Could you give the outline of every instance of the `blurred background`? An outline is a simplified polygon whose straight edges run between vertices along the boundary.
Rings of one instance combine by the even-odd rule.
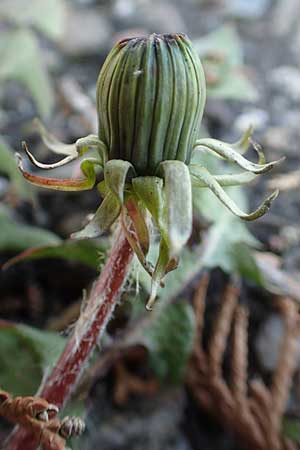
[[[95,211],[100,200],[96,190],[80,193],[58,193],[33,188],[23,180],[16,167],[14,152],[19,150],[23,139],[38,159],[44,162],[53,161],[33,126],[32,119],[39,116],[53,134],[66,143],[74,142],[78,138],[97,131],[95,89],[98,73],[107,54],[116,41],[125,37],[157,33],[184,32],[192,39],[204,64],[208,90],[208,96],[201,133],[230,142],[237,140],[251,123],[255,127],[254,140],[263,145],[268,161],[286,156],[285,162],[246,189],[232,191],[239,204],[255,208],[270,189],[278,186],[282,192],[266,216],[247,227],[235,219],[230,219],[216,200],[200,190],[195,203],[195,228],[189,251],[183,257],[179,281],[171,277],[170,288],[163,295],[181,305],[180,299],[187,299],[188,306],[205,268],[211,277],[208,293],[206,321],[208,330],[213,322],[225,286],[234,275],[240,288],[240,302],[250,310],[249,346],[251,376],[261,376],[268,384],[278,361],[285,324],[277,304],[283,298],[300,302],[300,198],[299,194],[300,180],[300,0],[0,0],[0,264],[33,247],[36,251],[23,254],[17,263],[0,272],[0,318],[19,324],[9,329],[0,326],[0,387],[16,394],[30,395],[35,392],[44,370],[54,361],[79,313],[82,291],[89,287],[103,261],[109,245],[109,238],[77,243],[66,241],[71,233],[80,229],[87,216]],[[191,353],[193,336],[183,329],[190,319],[189,312],[181,311],[170,324],[160,323],[148,332],[147,339],[136,339],[133,346],[101,364],[97,354],[70,408],[73,413],[85,414],[88,428],[81,441],[72,443],[73,449],[132,450],[227,450],[247,448],[215,414],[209,415],[193,394],[193,388],[185,381],[186,365]],[[117,313],[104,340],[104,354],[109,356],[113,341],[143,316],[143,299],[148,288],[142,282],[138,294],[134,280],[125,296],[125,304]],[[299,401],[296,381],[285,413],[295,440],[299,437]],[[0,431],[0,442],[8,434],[9,425],[3,422]],[[178,321],[188,342],[178,342]],[[59,168],[51,176],[66,176],[65,168]],[[132,375],[135,383],[131,391],[128,381]],[[228,372],[227,363],[224,359],[225,379]],[[300,338],[295,342],[300,355]],[[249,158],[255,160],[255,152],[249,152]]]

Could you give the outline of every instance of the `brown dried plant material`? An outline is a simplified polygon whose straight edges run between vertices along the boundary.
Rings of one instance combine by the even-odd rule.
[[[187,375],[187,384],[199,406],[220,421],[222,425],[234,432],[245,449],[256,450],[300,450],[300,444],[285,438],[281,433],[282,418],[285,410],[292,381],[296,369],[295,365],[296,339],[300,332],[298,307],[290,298],[280,298],[277,305],[282,314],[285,325],[285,331],[278,363],[269,388],[260,380],[249,380],[248,371],[248,310],[238,304],[238,289],[230,283],[225,290],[220,309],[215,319],[215,323],[207,347],[207,351],[203,350],[202,342],[203,322],[205,307],[205,299],[209,276],[205,275],[200,282],[194,298],[197,328],[195,347]],[[225,382],[222,372],[222,364],[231,328],[232,330],[230,383]]]
[[[85,428],[85,424],[80,418],[74,417],[65,417],[61,422],[57,416],[59,410],[57,406],[49,403],[44,399],[37,397],[17,397],[13,398],[7,391],[0,390],[0,415],[9,421],[28,429],[33,432],[37,440],[37,444],[41,446],[42,450],[66,450],[66,439],[74,436],[78,436],[82,434]]]
[[[125,366],[123,362],[119,361],[115,365],[114,371],[115,369],[116,380],[114,388],[114,393],[113,395],[115,403],[121,406],[125,404],[128,400],[131,395],[135,395],[150,396],[154,395],[159,389],[159,383],[157,379],[144,380],[135,375],[131,374]]]
[[[220,312],[216,318],[212,334],[209,343],[208,349],[210,370],[214,376],[221,376],[222,366],[222,362],[230,329],[232,318],[237,304],[238,296],[238,291],[235,286],[229,285],[225,288],[224,300]]]

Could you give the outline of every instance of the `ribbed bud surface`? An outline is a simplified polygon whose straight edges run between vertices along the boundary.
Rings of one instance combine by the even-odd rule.
[[[99,76],[97,86],[97,105],[99,121],[99,135],[109,148],[109,159],[123,159],[131,162],[139,175],[153,175],[160,162],[166,160],[178,160],[189,163],[192,147],[197,137],[205,102],[205,81],[201,62],[189,39],[183,34],[153,35],[147,37],[127,39],[117,43],[106,59]]]

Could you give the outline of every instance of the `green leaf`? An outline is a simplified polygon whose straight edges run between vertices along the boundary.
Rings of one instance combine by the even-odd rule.
[[[266,283],[264,279],[262,271],[259,268],[252,252],[252,248],[244,242],[238,242],[234,244],[233,243],[231,251],[232,257],[232,261],[235,266],[236,271],[244,278],[254,283],[258,286],[266,287]]]
[[[209,220],[214,221],[208,232],[204,246],[202,260],[204,266],[209,268],[218,267],[222,268],[226,272],[231,273],[235,271],[239,268],[238,253],[233,251],[235,245],[244,243],[249,252],[248,257],[250,260],[251,248],[258,247],[259,243],[249,231],[244,223],[239,219],[226,210],[224,206],[220,204],[210,191],[206,190],[195,189],[194,196],[193,196],[195,208]],[[246,209],[246,200],[240,188],[231,188],[227,190],[234,199]]]
[[[213,97],[220,98],[253,102],[257,100],[258,96],[257,91],[251,82],[247,78],[245,74],[240,70],[233,70],[230,74],[229,70],[223,69],[220,74],[220,81],[217,85],[207,87],[207,95]]]
[[[53,333],[42,331],[23,325],[16,325],[2,321],[0,321],[0,358],[1,362],[0,383],[1,388],[8,391],[14,395],[34,395],[39,385],[45,370],[53,366],[61,352],[65,344],[65,339]]]
[[[52,245],[60,243],[62,241],[58,236],[51,232],[37,227],[23,224],[15,222],[11,217],[11,212],[0,204],[0,227],[1,231],[0,236],[0,250],[23,250],[33,246],[44,245]]]
[[[152,367],[161,380],[177,383],[183,378],[187,361],[191,353],[193,346],[195,327],[195,321],[193,309],[185,300],[181,302],[169,305],[165,308],[163,312],[157,320],[153,321],[152,327],[145,330],[145,342],[150,354],[150,363]]]
[[[30,30],[20,29],[6,32],[2,32],[0,44],[0,58],[1,62],[0,71],[0,81],[10,80],[12,79],[21,83],[28,89],[34,100],[38,109],[40,115],[45,116],[49,115],[54,105],[54,96],[48,75],[43,63],[43,58],[35,36]],[[28,6],[21,8],[23,13]]]
[[[99,269],[100,260],[108,248],[108,241],[105,239],[101,239],[101,241],[97,240],[67,241],[54,245],[41,246],[28,249],[15,257],[10,259],[5,265],[6,267],[24,260],[32,260],[46,258],[60,258],[69,261],[73,261],[85,264],[95,269]]]
[[[207,35],[193,42],[203,63],[208,83],[207,88],[208,95],[223,98],[229,98],[239,100],[255,101],[258,95],[255,88],[243,71],[243,53],[239,37],[237,33],[233,27],[226,25]],[[215,82],[209,82],[209,74],[212,73],[215,79]]]
[[[282,429],[284,436],[296,442],[300,442],[300,420],[296,418],[284,418],[283,421]]]
[[[242,243],[252,247],[256,244],[256,240],[254,238],[243,224],[232,219],[228,219],[221,223],[212,226],[208,233],[207,240],[203,255],[203,266],[209,268],[219,267],[228,273],[232,273],[239,268],[238,262],[236,258],[236,254],[231,250],[236,243]]]
[[[33,200],[33,190],[30,184],[26,182],[17,167],[16,161],[14,156],[14,152],[0,136],[0,172],[8,176],[11,181],[12,188],[15,192],[18,197],[25,200]]]
[[[193,41],[195,47],[199,53],[201,58],[205,57],[208,55],[218,52],[223,55],[227,63],[231,66],[240,66],[243,62],[243,53],[239,37],[234,27],[229,25],[225,25],[214,31],[200,38]]]
[[[64,0],[26,0],[26,5],[24,4],[24,0],[1,0],[0,7],[0,18],[21,26],[34,26],[50,38],[53,39],[57,39],[62,36],[64,30],[65,10],[65,4]]]

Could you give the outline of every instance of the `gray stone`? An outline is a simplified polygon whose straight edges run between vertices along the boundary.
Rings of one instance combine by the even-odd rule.
[[[255,19],[259,18],[264,14],[265,14],[271,4],[271,0],[224,0],[224,6],[226,9],[226,11],[235,16],[240,18],[251,19]]]
[[[234,128],[238,133],[242,133],[246,131],[251,124],[254,128],[254,130],[261,130],[265,129],[269,121],[269,116],[266,110],[256,108],[252,108],[244,111],[236,120],[234,124]]]
[[[300,11],[298,14],[298,23],[296,28],[295,26],[295,31],[291,34],[290,43],[290,49],[294,57],[297,64],[300,65]]]
[[[71,55],[76,56],[81,55],[98,54],[109,48],[112,32],[111,26],[106,16],[101,9],[95,8],[72,8],[70,7],[67,12],[64,34],[62,41],[62,46],[65,51]]]
[[[280,155],[285,154],[290,150],[288,150],[292,145],[292,137],[290,129],[282,126],[276,127],[269,127],[264,134],[262,140],[262,144],[271,151],[280,154]]]
[[[284,93],[289,99],[296,102],[300,100],[300,70],[295,67],[291,66],[281,66],[271,71],[268,79],[272,87],[280,92]]]
[[[300,132],[299,126],[300,122],[300,112],[298,109],[294,109],[292,110],[287,110],[282,118],[282,123],[288,128],[294,130],[298,130],[296,131]]]
[[[113,15],[117,20],[122,21],[122,25],[127,27],[140,28],[145,29],[149,32],[167,33],[172,32],[183,32],[187,31],[187,27],[180,13],[175,5],[170,2],[154,0],[153,1],[143,0],[118,0],[114,2]]]
[[[136,7],[138,2],[135,0],[117,0],[114,2],[113,13],[117,18],[125,20],[131,17],[135,14]]]
[[[297,23],[299,23],[300,7],[299,0],[279,0],[275,8],[270,22],[272,27],[272,32],[279,36],[283,36],[290,33],[293,27],[297,27]]]
[[[255,343],[255,350],[261,365],[266,371],[274,371],[276,367],[278,362],[281,349],[281,346],[284,334],[284,322],[282,318],[279,314],[274,313],[268,317],[261,327],[256,338]],[[296,342],[297,348],[296,359],[298,368],[300,361],[300,339],[298,338]]]

